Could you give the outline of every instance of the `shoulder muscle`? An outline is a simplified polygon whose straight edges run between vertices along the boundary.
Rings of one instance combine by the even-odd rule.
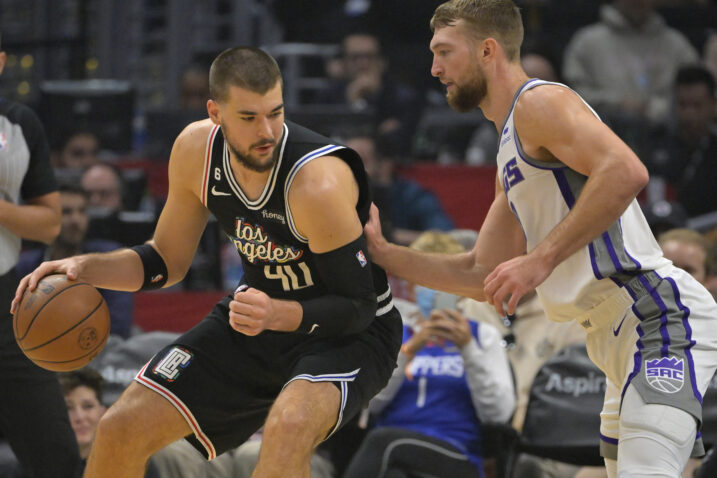
[[[299,171],[288,193],[289,205],[298,230],[308,239],[311,250],[315,252],[323,252],[337,248],[359,237],[362,230],[356,209],[359,194],[358,185],[350,168],[342,159],[332,156],[324,156],[311,161]]]

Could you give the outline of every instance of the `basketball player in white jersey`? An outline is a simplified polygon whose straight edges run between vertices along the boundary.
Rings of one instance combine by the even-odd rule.
[[[592,360],[606,373],[608,384],[601,420],[601,450],[610,477],[678,477],[692,452],[700,453],[701,398],[717,366],[717,306],[708,292],[693,278],[664,258],[634,198],[648,181],[647,171],[637,156],[609,129],[577,94],[564,85],[528,78],[520,66],[519,53],[523,32],[519,11],[511,0],[452,0],[439,6],[431,20],[433,63],[431,72],[447,87],[447,101],[456,110],[469,111],[477,107],[495,124],[500,136],[495,197],[472,252],[454,256],[421,254],[389,243],[382,237],[376,208],[366,229],[372,259],[387,270],[412,282],[490,302],[500,314],[513,313],[520,298],[535,287],[548,316],[555,321],[577,320],[588,332],[587,345]]]

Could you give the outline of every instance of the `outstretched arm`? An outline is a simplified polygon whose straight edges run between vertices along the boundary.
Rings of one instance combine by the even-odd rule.
[[[177,140],[171,155],[169,169],[169,195],[158,222],[153,239],[149,242],[161,256],[166,264],[169,277],[166,285],[170,285],[182,279],[187,272],[209,214],[200,201],[199,194],[203,155],[207,134],[201,123],[195,123],[186,129]],[[57,261],[45,262],[20,281],[13,304],[13,312],[26,287],[34,290],[41,278],[51,273],[66,273],[69,279],[85,281],[97,287],[116,290],[133,291],[140,289],[144,280],[144,267],[137,253],[129,249],[120,249],[106,253],[95,253],[71,257]]]
[[[506,197],[496,179],[496,195],[482,226],[476,243],[472,251],[458,254],[438,254],[421,252],[387,242],[381,232],[377,208],[372,205],[371,218],[365,228],[366,235],[372,259],[390,273],[414,283],[438,290],[442,290],[478,300],[485,300],[483,292],[483,281],[490,271],[500,263],[525,252],[525,240],[520,225],[510,209]]]

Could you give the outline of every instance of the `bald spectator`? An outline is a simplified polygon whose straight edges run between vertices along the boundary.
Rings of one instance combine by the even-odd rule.
[[[81,180],[81,184],[88,196],[89,201],[88,206],[96,213],[100,211],[105,214],[116,212],[122,209],[122,180],[121,173],[115,168],[106,164],[97,164],[88,168],[83,174]]]
[[[80,183],[88,198],[88,214],[90,218],[90,225],[87,235],[88,239],[105,239],[115,241],[124,246],[128,246],[148,240],[153,229],[155,218],[154,214],[150,212],[125,212],[124,202],[125,196],[125,183],[120,170],[109,164],[101,163],[88,168],[82,175]]]

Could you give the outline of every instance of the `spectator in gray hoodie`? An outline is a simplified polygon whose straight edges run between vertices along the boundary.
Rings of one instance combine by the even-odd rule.
[[[617,114],[630,116],[637,120],[647,119],[652,122],[663,122],[669,111],[672,82],[678,69],[683,65],[698,62],[698,54],[683,34],[667,25],[662,17],[655,12],[655,0],[614,0],[611,4],[602,6],[599,22],[585,27],[576,32],[566,48],[563,77],[589,103],[601,112],[610,116]]]

